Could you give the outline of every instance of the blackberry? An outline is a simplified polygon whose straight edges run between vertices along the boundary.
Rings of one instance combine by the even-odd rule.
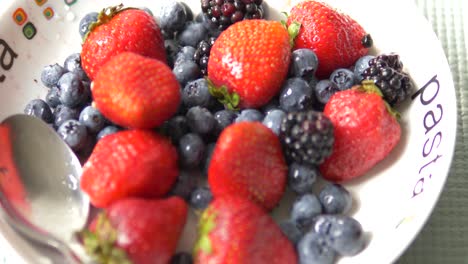
[[[398,54],[392,53],[388,54],[382,54],[368,61],[369,67],[363,71],[362,76],[365,79],[373,80],[375,84],[379,87],[382,92],[384,98],[391,106],[395,106],[399,104],[409,97],[412,89],[412,84],[409,75],[403,71],[403,65]]]
[[[211,49],[216,39],[215,37],[211,37],[206,40],[202,40],[197,44],[197,48],[193,56],[194,61],[198,64],[201,71],[203,75],[207,75],[207,71],[208,61]]]
[[[307,111],[295,112],[289,112],[282,121],[280,129],[280,137],[283,144],[285,155],[289,163],[296,162],[300,164],[306,164],[314,166],[320,164],[331,154],[334,141],[334,129],[331,122],[323,113],[311,110]]]
[[[202,10],[208,17],[219,29],[223,30],[232,24],[245,19],[262,19],[264,16],[264,9],[262,5],[263,0],[201,0],[201,6]]]

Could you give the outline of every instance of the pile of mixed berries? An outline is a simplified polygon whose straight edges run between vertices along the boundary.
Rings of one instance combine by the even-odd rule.
[[[406,99],[411,91],[411,82],[397,54],[369,55],[372,39],[356,21],[321,2],[306,0],[293,7],[285,22],[265,20],[266,8],[262,0],[201,0],[202,13],[195,16],[185,3],[173,1],[164,4],[156,16],[147,8],[125,8],[121,5],[107,8],[98,13],[89,13],[81,20],[79,29],[83,42],[81,53],[71,54],[63,64],[46,65],[41,74],[42,83],[48,88],[46,99],[33,99],[25,108],[26,113],[40,118],[51,125],[84,162],[81,189],[89,195],[92,205],[103,211],[80,236],[88,253],[99,263],[334,263],[339,256],[353,256],[361,252],[368,242],[361,224],[349,215],[353,202],[352,194],[340,184],[361,176],[387,156],[399,141],[401,132],[397,112],[393,109]],[[193,252],[175,252],[187,219],[188,205],[200,214],[198,236]],[[277,207],[287,188],[296,194],[289,218],[275,222],[269,213]],[[323,187],[314,192],[317,179],[325,180]],[[347,32],[346,38],[336,32]]]

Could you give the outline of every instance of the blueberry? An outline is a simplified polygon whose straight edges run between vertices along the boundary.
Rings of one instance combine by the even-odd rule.
[[[293,51],[291,55],[291,62],[289,72],[292,77],[297,77],[309,80],[314,76],[318,66],[318,59],[316,53],[310,49],[304,49],[298,49]]]
[[[83,102],[83,97],[85,93],[85,88],[82,82],[77,74],[70,72],[66,72],[60,79],[58,83],[58,87],[60,91],[60,100],[63,105],[70,107],[75,107],[79,105],[79,104]]]
[[[281,124],[283,119],[286,115],[287,114],[283,111],[279,109],[277,109],[269,111],[263,120],[263,124],[269,128],[277,135],[279,135],[280,131]]]
[[[205,155],[205,161],[203,165],[203,171],[206,176],[208,172],[208,171],[212,156],[215,147],[215,143],[210,143],[206,146]]]
[[[183,166],[187,168],[192,168],[197,166],[203,161],[206,146],[202,138],[198,134],[192,133],[188,133],[180,138],[178,148],[180,161]]]
[[[166,39],[164,42],[165,49],[167,57],[168,63],[168,65],[172,68],[176,59],[176,55],[177,55],[181,48],[175,40],[171,39]]]
[[[211,191],[208,187],[197,187],[192,193],[190,199],[190,204],[193,208],[201,210],[205,209],[213,199],[213,195]]]
[[[289,166],[288,179],[288,185],[295,193],[300,194],[305,194],[309,192],[312,192],[312,188],[317,178],[320,174],[318,168],[310,166],[311,165],[302,164],[294,162]]]
[[[77,151],[82,149],[86,145],[87,139],[88,134],[85,126],[78,121],[73,119],[70,119],[61,124],[57,131],[59,135],[72,150]]]
[[[64,122],[69,120],[74,119],[78,120],[80,112],[76,109],[72,108],[62,105],[59,105],[55,108],[54,113],[54,126],[57,128],[61,126]]]
[[[262,122],[262,121],[264,117],[263,113],[258,110],[254,109],[245,109],[240,112],[240,113],[236,118],[234,121],[235,123],[244,122]]]
[[[361,224],[355,219],[349,216],[341,215],[325,215],[327,214],[319,216],[314,220],[313,229],[316,233],[323,235],[333,249],[340,254],[346,256],[354,256],[363,250],[366,245],[366,241]]]
[[[315,98],[313,90],[305,80],[300,78],[289,78],[283,85],[279,98],[280,106],[283,110],[287,112],[302,111],[308,110],[312,108],[315,102]]]
[[[299,264],[331,264],[335,262],[336,257],[336,253],[328,244],[324,236],[314,232],[307,232],[298,243],[297,248],[298,256],[299,260]]]
[[[216,120],[208,109],[196,106],[189,109],[186,115],[188,121],[188,125],[192,132],[202,134],[210,134],[214,129],[216,125]]]
[[[313,222],[313,218],[321,213],[322,211],[321,205],[319,199],[313,194],[308,193],[301,196],[297,198],[294,202],[292,206],[291,215],[291,219],[298,224],[301,228],[306,228]]]
[[[352,199],[351,195],[348,190],[345,189],[342,185],[336,184],[328,184],[319,192],[319,199],[321,203],[325,213],[330,214],[344,214],[348,213],[351,208],[352,204]]]
[[[357,60],[354,66],[354,78],[358,81],[356,82],[360,82],[362,81],[364,77],[362,75],[365,69],[369,67],[369,61],[375,57],[376,56],[369,55],[365,55]]]
[[[354,74],[351,70],[342,68],[334,70],[330,76],[330,81],[334,82],[337,86],[340,91],[347,90],[345,89],[350,89],[355,83],[354,78]]]
[[[189,171],[185,170],[180,170],[179,174],[173,187],[170,193],[172,195],[178,196],[186,200],[186,201],[190,201],[190,196],[197,186],[197,173],[192,170]]]
[[[186,252],[178,252],[180,253],[176,253],[171,259],[170,264],[193,264],[193,259],[191,254]]]
[[[90,25],[98,20],[98,15],[100,15],[96,12],[91,12],[87,14],[80,20],[79,25],[79,32],[82,38],[84,38],[89,31],[89,27]]]
[[[179,82],[181,86],[182,87],[183,87],[190,81],[196,80],[202,76],[202,74],[199,67],[194,61],[190,60],[185,60],[180,62],[179,64],[177,60],[176,61],[174,65],[173,72],[176,78]]]
[[[191,22],[187,22],[183,30],[178,34],[178,40],[180,44],[184,46],[188,46],[197,47],[197,44],[202,40],[203,40],[208,37],[208,33],[206,28],[204,27],[202,23]]]
[[[218,134],[228,126],[232,124],[237,116],[236,113],[230,110],[228,110],[224,109],[226,110],[221,110],[216,112],[214,115],[214,117],[216,121],[216,127]]]
[[[325,104],[328,102],[332,95],[339,91],[339,89],[337,85],[329,80],[325,79],[326,80],[320,80],[315,87],[315,95],[317,99],[320,103]]]
[[[60,97],[60,92],[58,88],[57,87],[53,87],[49,89],[45,98],[45,100],[50,107],[53,108],[54,108],[61,104]]]
[[[73,53],[66,58],[64,62],[64,67],[67,71],[75,73],[79,78],[79,79],[83,81],[88,80],[90,79],[88,77],[82,68],[81,63],[81,57],[80,53]]]
[[[188,82],[185,86],[182,93],[182,100],[184,104],[188,107],[199,106],[209,108],[216,102],[215,98],[211,96],[208,86],[207,82],[203,77],[194,81]]]
[[[62,76],[64,74],[68,71],[60,65],[56,63],[57,64],[49,65],[44,67],[41,73],[41,80],[43,84],[47,87],[51,88],[57,85],[57,84],[59,80]]]
[[[87,128],[89,132],[93,133],[97,133],[103,129],[106,123],[106,119],[105,118],[98,109],[92,106],[86,106],[81,112],[79,117],[79,121]]]
[[[198,13],[200,14],[196,16],[195,21],[202,24],[208,31],[210,36],[213,37],[218,37],[221,32],[218,28],[216,24],[215,25],[207,15],[203,13]]]
[[[179,142],[180,138],[189,132],[188,122],[186,117],[181,115],[177,115],[169,120],[166,127],[167,131],[166,132],[167,134],[172,140],[175,143]]]
[[[47,123],[52,123],[54,118],[53,115],[52,111],[50,107],[44,100],[40,99],[32,99],[26,106],[24,110],[25,114],[39,118]]]
[[[280,108],[279,104],[279,100],[276,98],[274,98],[264,106],[262,107],[262,111],[266,116],[270,111],[279,109]]]
[[[189,7],[187,3],[183,2],[179,2],[183,5],[186,15],[186,19],[187,21],[191,21],[195,19],[194,18],[193,12],[190,7]]]
[[[303,233],[301,229],[297,224],[297,223],[291,220],[287,220],[280,223],[279,226],[283,233],[294,245],[296,245],[302,237]]]
[[[99,140],[105,137],[106,136],[119,132],[122,129],[118,127],[113,125],[110,125],[105,127],[100,131],[99,131],[96,137],[97,140]]]
[[[174,63],[174,66],[182,62],[187,61],[193,61],[194,55],[196,51],[196,50],[194,47],[190,46],[183,46],[176,55]]]
[[[184,6],[181,2],[173,1],[168,1],[160,8],[159,19],[160,27],[164,30],[170,32],[177,32],[183,29],[184,25],[187,20],[187,13]]]

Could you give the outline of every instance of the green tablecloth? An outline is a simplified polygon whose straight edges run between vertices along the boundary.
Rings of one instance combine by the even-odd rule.
[[[457,141],[455,155],[447,182],[439,201],[435,209],[423,230],[407,251],[403,255],[397,263],[422,263],[426,264],[435,263],[468,263],[468,112],[468,60],[467,56],[468,50],[468,15],[468,0],[416,0],[416,4],[420,7],[423,13],[431,23],[443,46],[450,65],[458,99],[458,122]]]

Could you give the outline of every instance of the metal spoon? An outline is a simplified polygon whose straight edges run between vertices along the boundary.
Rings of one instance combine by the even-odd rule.
[[[79,179],[81,175],[81,164],[74,154],[52,128],[41,120],[37,118],[21,114],[12,116],[4,120],[0,125],[0,210],[0,216],[4,219],[17,231],[28,238],[38,243],[52,247],[58,251],[71,263],[85,263],[83,251],[78,245],[74,234],[85,226],[89,212],[89,199],[81,190],[79,186]]]

